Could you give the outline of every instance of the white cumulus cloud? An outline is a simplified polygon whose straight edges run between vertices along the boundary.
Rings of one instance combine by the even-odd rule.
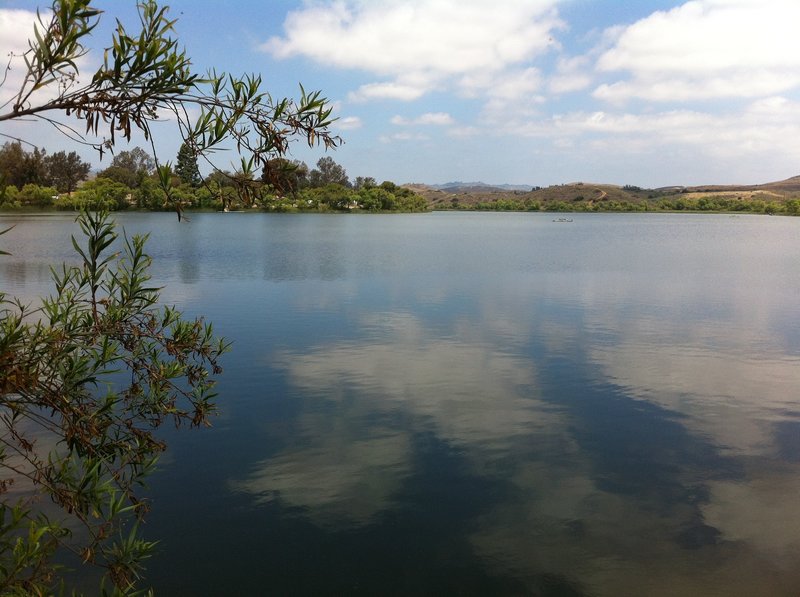
[[[450,114],[443,112],[436,112],[434,113],[426,113],[412,119],[410,119],[400,116],[395,116],[391,119],[391,123],[400,126],[407,126],[420,125],[425,126],[429,125],[442,126],[446,126],[454,124],[456,122]]]
[[[310,5],[290,13],[284,24],[284,36],[271,38],[260,47],[277,58],[301,56],[331,67],[359,70],[383,79],[363,86],[351,94],[350,100],[393,99],[411,101],[442,85],[457,84],[479,77],[490,80],[512,68],[519,69],[557,45],[552,38],[552,33],[564,26],[555,9],[558,0],[498,0],[490,4],[480,0],[343,0],[332,4]],[[531,84],[526,78],[523,88]]]
[[[745,163],[750,170],[763,170],[767,163],[773,171],[795,172],[800,155],[800,103],[777,96],[756,100],[742,108],[723,112],[712,112],[693,109],[669,110],[643,114],[631,112],[602,111],[576,111],[515,125],[514,129],[507,132],[534,138],[549,139],[554,146],[572,150],[576,147],[590,148],[605,155],[663,152],[675,151],[705,156],[710,164],[739,164],[739,172]]]
[[[410,101],[418,99],[424,95],[427,91],[426,86],[419,86],[404,84],[396,82],[388,82],[384,83],[372,83],[360,86],[356,91],[350,93],[348,97],[349,101],[358,102],[367,101],[375,99],[390,99],[406,101]]]
[[[0,105],[4,104],[14,95],[18,93],[25,76],[25,65],[23,59],[19,56],[28,49],[28,40],[33,34],[33,26],[36,21],[36,13],[24,10],[7,9],[0,9],[0,57],[3,73],[6,78],[0,90]],[[10,69],[6,70],[11,54],[18,57],[12,59]],[[3,107],[0,111],[4,113],[10,109],[11,105]]]
[[[363,124],[362,120],[358,117],[352,116],[347,117],[343,117],[338,120],[335,125],[339,130],[353,130],[361,128]]]
[[[594,93],[595,98],[621,103],[636,98],[651,101],[685,101],[732,97],[754,98],[783,93],[800,85],[800,38],[795,29],[800,20],[800,3],[795,0],[696,0],[667,11],[658,11],[632,25],[614,29],[615,43],[598,58],[597,69],[603,73],[627,73],[628,77],[599,86]]]
[[[592,83],[592,78],[588,71],[589,60],[587,56],[579,56],[571,58],[563,58],[559,59],[555,74],[551,76],[548,86],[551,92],[557,94],[568,93],[582,90],[588,87]]]
[[[386,144],[390,143],[394,141],[399,141],[403,142],[408,141],[425,141],[430,140],[428,136],[422,133],[401,132],[390,135],[382,135],[379,139],[380,142]]]

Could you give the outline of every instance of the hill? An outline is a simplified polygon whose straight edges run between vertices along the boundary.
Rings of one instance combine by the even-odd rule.
[[[464,182],[458,181],[435,185],[420,185],[436,190],[440,190],[451,193],[472,192],[518,191],[531,191],[534,185],[521,185],[501,184],[497,185],[480,182]]]
[[[767,183],[756,185],[743,185],[739,186],[731,185],[709,185],[690,187],[684,187],[691,192],[715,192],[760,191],[779,193],[800,193],[800,175],[780,181]]]
[[[483,183],[448,183],[441,185],[409,184],[403,185],[425,198],[431,209],[534,209],[587,211],[592,210],[641,210],[653,208],[664,209],[709,209],[738,210],[737,202],[743,204],[749,202],[783,204],[787,201],[800,198],[800,175],[785,180],[757,185],[724,185],[676,186],[653,189],[645,189],[628,185],[623,186],[608,184],[578,182],[531,189],[509,185],[487,185]]]
[[[641,202],[643,197],[616,185],[595,184],[578,182],[542,188],[534,188],[527,190],[508,190],[492,186],[466,186],[437,188],[427,185],[405,185],[424,197],[432,209],[467,208],[475,208],[482,205],[506,201],[516,202],[546,204],[560,202],[569,204],[579,202],[592,203],[596,201],[626,201]]]

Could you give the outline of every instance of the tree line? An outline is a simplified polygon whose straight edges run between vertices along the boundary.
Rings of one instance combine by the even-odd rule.
[[[164,169],[158,170],[155,158],[139,147],[116,153],[108,166],[88,181],[91,166],[74,152],[59,151],[50,155],[38,148],[28,151],[18,142],[7,142],[0,149],[0,209],[11,210],[30,208],[68,210],[84,209],[117,211],[129,209],[152,210],[173,210],[177,202],[184,209],[236,210],[254,207],[270,211],[397,211],[414,212],[427,210],[427,203],[421,196],[390,181],[379,183],[372,177],[358,177],[351,182],[344,168],[330,157],[322,157],[312,170],[302,161],[277,157],[265,162],[259,178],[242,170],[236,172],[213,170],[206,178],[201,175],[196,154],[188,143],[183,143],[176,157],[175,165],[167,170],[169,196],[162,181]]]
[[[611,200],[588,202],[581,197],[571,201],[559,200],[541,200],[532,198],[516,199],[501,199],[470,204],[462,203],[455,197],[449,204],[437,207],[437,209],[472,211],[511,211],[522,212],[526,211],[559,212],[656,212],[660,211],[671,212],[735,212],[739,213],[800,215],[800,199],[791,199],[783,201],[767,201],[755,197],[751,198],[707,196],[692,198],[676,196],[649,199],[637,201]]]

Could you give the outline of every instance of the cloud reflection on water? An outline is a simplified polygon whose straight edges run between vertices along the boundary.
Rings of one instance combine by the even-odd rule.
[[[522,580],[532,594],[553,582],[566,591],[596,595],[794,594],[800,583],[795,504],[798,458],[793,458],[797,389],[800,385],[791,346],[795,324],[776,326],[792,310],[795,282],[785,277],[788,265],[756,237],[725,221],[708,228],[701,218],[616,220],[599,216],[568,228],[513,228],[515,237],[473,234],[485,244],[445,239],[435,252],[389,235],[389,242],[334,253],[346,262],[333,279],[324,273],[314,252],[264,271],[290,306],[278,312],[320,326],[307,336],[298,335],[262,357],[288,384],[293,410],[287,433],[233,488],[312,522],[338,540],[369,528],[389,542],[397,537],[386,520],[405,520],[416,507],[421,515],[462,516],[452,522],[476,561],[493,575]],[[457,496],[442,489],[450,503],[416,502],[430,479],[421,472],[432,457],[431,436],[457,461],[456,481],[479,479],[483,493],[466,513],[458,514]],[[501,219],[480,220],[491,227]]]
[[[797,588],[800,577],[795,571],[800,557],[800,467],[795,454],[797,441],[783,448],[778,430],[783,425],[789,434],[797,435],[800,421],[798,394],[800,383],[800,359],[786,354],[780,338],[766,338],[747,327],[711,325],[701,322],[644,318],[627,329],[614,344],[594,345],[591,357],[607,377],[636,399],[647,401],[682,415],[683,425],[694,435],[706,438],[724,453],[735,456],[744,466],[744,479],[707,479],[708,498],[700,508],[706,524],[718,530],[722,541],[742,546],[778,569],[778,578],[792,577]],[[654,335],[650,330],[662,330]]]
[[[375,216],[366,227],[359,218],[213,218],[200,215],[188,227],[178,228],[171,217],[153,238],[159,279],[168,282],[164,297],[224,322],[237,342],[230,369],[240,376],[227,387],[221,438],[236,436],[236,453],[219,449],[217,468],[228,472],[231,457],[252,472],[230,481],[243,499],[259,507],[244,523],[261,520],[257,535],[270,536],[274,516],[307,521],[339,548],[342,540],[353,553],[375,549],[379,575],[396,565],[381,549],[404,535],[392,523],[411,529],[407,548],[421,548],[417,532],[443,522],[424,537],[431,561],[409,560],[446,575],[459,566],[482,566],[503,578],[522,579],[531,594],[553,585],[594,595],[796,594],[800,581],[798,481],[800,456],[797,353],[800,343],[796,311],[796,221],[788,218],[737,219],[670,216],[585,216],[568,227],[551,225],[549,216],[440,214],[411,219]],[[53,261],[49,252],[16,270],[0,270],[4,282],[28,286],[46,276],[40,264]],[[460,552],[435,561],[456,536]],[[36,233],[23,253],[45,249]],[[131,226],[153,223],[133,214],[125,218]],[[265,403],[260,397],[277,389],[282,394]]]
[[[367,319],[362,324],[374,334],[376,326],[383,328],[384,343],[326,345],[302,354],[285,351],[272,357],[274,365],[285,368],[292,384],[315,401],[335,401],[335,411],[315,412],[313,403],[301,416],[300,428],[309,445],[304,444],[261,462],[252,478],[236,482],[234,486],[266,497],[278,494],[293,505],[309,508],[310,517],[323,521],[330,513],[344,517],[339,523],[365,522],[375,513],[392,505],[391,494],[413,470],[411,450],[413,430],[401,419],[412,416],[416,431],[423,428],[481,460],[489,454],[502,455],[512,448],[516,438],[553,428],[558,416],[536,399],[535,366],[530,360],[497,351],[497,347],[472,344],[429,336],[419,320],[407,314],[397,313]],[[373,499],[370,507],[364,507],[365,490]]]
[[[715,323],[700,332],[696,321],[676,326],[672,318],[640,318],[639,326],[613,326],[614,341],[591,341],[586,335],[609,333],[607,310],[585,309],[579,321],[553,317],[520,331],[512,326],[508,306],[483,303],[483,329],[456,318],[451,335],[430,331],[421,319],[402,311],[365,317],[360,323],[365,342],[342,341],[274,355],[272,364],[285,370],[291,385],[309,397],[300,418],[303,440],[257,465],[251,478],[235,481],[235,487],[267,500],[280,498],[324,527],[370,524],[381,513],[398,506],[395,496],[414,474],[414,434],[425,428],[461,452],[477,475],[494,479],[500,460],[515,489],[498,493],[491,510],[479,516],[469,540],[486,565],[535,585],[543,570],[597,595],[623,594],[630,586],[642,587],[640,594],[670,595],[724,592],[731,595],[787,593],[786,588],[800,586],[800,573],[787,564],[800,562],[798,546],[797,464],[777,467],[758,460],[775,458],[772,425],[796,405],[792,389],[800,386],[796,368],[778,353],[751,360],[735,348],[713,349],[714,344],[730,344],[730,337],[714,339]],[[598,484],[596,455],[586,451],[576,435],[576,417],[587,417],[557,396],[557,385],[542,386],[540,364],[522,349],[534,337],[542,345],[541,360],[583,350],[597,383],[610,384],[629,410],[642,401],[654,405],[648,416],[663,426],[669,419],[677,448],[691,450],[694,444],[741,462],[746,478],[715,477],[678,458],[667,463],[668,453],[645,454],[643,462],[666,467],[661,474],[679,496],[633,495]],[[333,402],[335,407],[318,413],[314,401]],[[616,474],[626,476],[625,462],[615,462]],[[741,348],[753,339],[745,335],[737,345]],[[707,342],[698,341],[698,334],[708,334]]]

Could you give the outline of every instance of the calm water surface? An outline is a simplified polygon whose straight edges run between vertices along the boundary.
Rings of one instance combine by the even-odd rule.
[[[151,484],[153,507],[146,533],[161,540],[160,554],[148,566],[150,580],[160,595],[654,595],[798,595],[800,582],[800,219],[698,215],[575,215],[571,223],[554,223],[552,214],[436,214],[407,216],[201,214],[182,224],[171,214],[122,214],[117,218],[129,233],[151,231],[149,248],[164,300],[213,321],[217,331],[235,342],[219,386],[221,413],[210,430],[168,433],[170,448]],[[0,243],[16,256],[0,259],[0,289],[31,297],[49,291],[49,264],[72,257],[68,235],[78,232],[71,216],[0,217],[0,226],[18,224]]]

